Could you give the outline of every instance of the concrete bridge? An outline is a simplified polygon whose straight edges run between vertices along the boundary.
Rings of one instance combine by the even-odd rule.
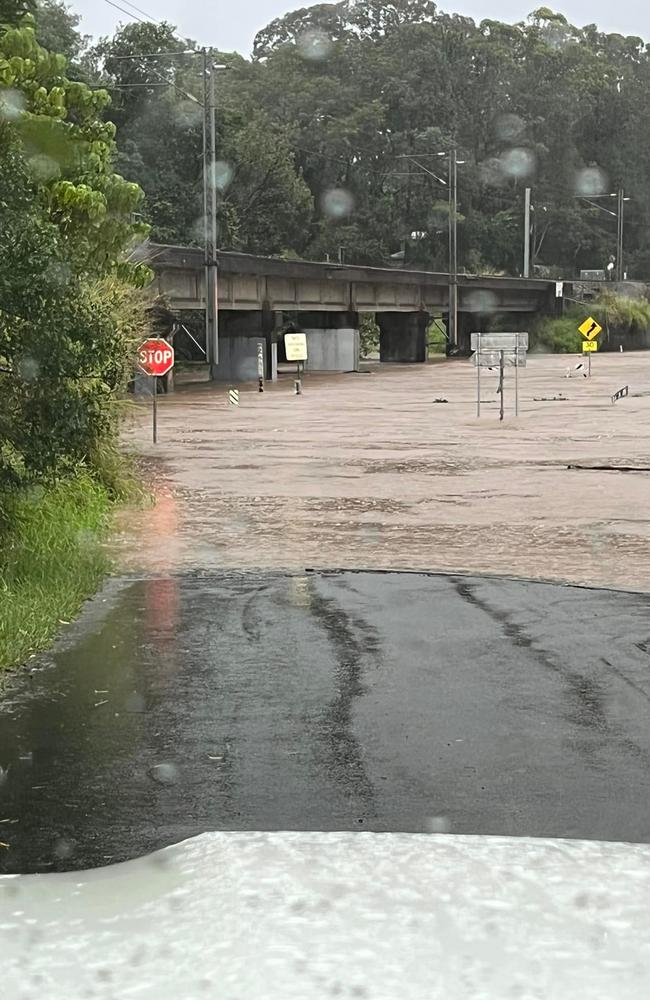
[[[426,362],[426,331],[433,317],[445,322],[449,304],[449,274],[277,259],[220,251],[218,255],[219,363],[213,370],[213,378],[244,381],[257,378],[257,343],[265,341],[266,377],[273,377],[279,348],[282,361],[281,332],[289,321],[308,335],[309,368],[313,370],[357,370],[359,358],[359,313],[373,313],[380,330],[380,360],[394,362]],[[458,350],[469,354],[469,333],[483,328],[498,313],[500,330],[528,330],[533,314],[558,314],[562,308],[562,292],[556,281],[459,274],[458,279]],[[202,248],[145,244],[139,255],[146,258],[156,273],[155,290],[164,297],[172,311],[205,309],[205,268]]]

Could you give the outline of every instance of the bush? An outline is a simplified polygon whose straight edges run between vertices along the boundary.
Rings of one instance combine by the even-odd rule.
[[[85,471],[74,477],[46,488],[36,487],[20,495],[0,496],[0,509],[5,511],[4,523],[0,524],[0,668],[16,665],[26,659],[31,652],[46,647],[64,621],[76,614],[85,598],[96,590],[108,568],[109,560],[102,543],[109,524],[110,498],[105,488]]]

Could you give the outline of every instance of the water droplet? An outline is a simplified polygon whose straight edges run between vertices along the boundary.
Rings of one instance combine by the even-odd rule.
[[[428,833],[435,834],[445,834],[451,832],[451,823],[448,817],[444,816],[430,816],[425,819],[425,828]]]
[[[496,294],[488,290],[477,289],[469,292],[465,300],[466,306],[469,311],[483,314],[488,314],[495,313],[498,308],[498,300]]]
[[[503,184],[506,179],[503,164],[499,158],[493,157],[482,162],[479,166],[479,175],[482,183],[488,185],[495,186]]]
[[[174,784],[178,779],[179,775],[177,766],[171,763],[163,763],[152,766],[148,771],[151,778],[159,784],[166,785]]]
[[[38,154],[29,158],[29,162],[30,170],[34,179],[41,182],[49,181],[60,175],[60,166],[53,158],[43,154]]]
[[[607,176],[603,170],[596,166],[592,166],[579,170],[576,175],[575,186],[576,194],[587,197],[605,193],[608,188],[608,180]]]
[[[16,120],[25,109],[26,105],[26,100],[23,94],[16,90],[9,88],[0,90],[0,117],[9,120]]]
[[[326,33],[318,29],[308,29],[296,36],[296,45],[300,53],[303,58],[316,61],[324,59],[328,56],[332,48],[332,40],[328,37]]]
[[[502,168],[505,174],[512,178],[522,179],[530,177],[534,172],[536,164],[536,158],[534,152],[528,148],[518,147],[509,150],[503,153],[501,157]]]
[[[60,860],[65,860],[73,856],[75,849],[75,845],[73,841],[67,838],[61,837],[56,840],[53,846],[53,853],[56,858]]]
[[[343,188],[334,188],[326,191],[322,197],[322,206],[324,213],[333,219],[341,219],[351,214],[354,206],[354,200],[352,194]]]
[[[37,360],[30,356],[24,356],[17,361],[17,373],[26,383],[34,380],[40,375],[40,366]]]
[[[137,713],[143,712],[145,709],[145,701],[143,696],[137,692],[134,692],[127,697],[125,706],[127,711]]]
[[[512,142],[519,138],[525,130],[526,126],[524,121],[516,114],[508,113],[500,116],[495,122],[495,131],[498,138],[503,141],[508,142]]]
[[[221,160],[215,162],[214,166],[212,169],[214,178],[214,182],[218,190],[222,192],[226,190],[232,180],[234,171],[231,165],[225,161]]]

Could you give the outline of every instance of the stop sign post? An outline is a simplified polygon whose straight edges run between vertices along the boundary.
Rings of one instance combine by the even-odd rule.
[[[157,443],[157,378],[166,374],[170,371],[174,364],[174,348],[163,338],[147,338],[140,346],[138,350],[138,366],[143,373],[151,377],[153,381],[152,406],[152,429],[153,443]]]

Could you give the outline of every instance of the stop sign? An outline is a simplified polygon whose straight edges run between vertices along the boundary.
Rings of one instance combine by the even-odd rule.
[[[146,374],[152,376],[163,376],[174,366],[174,349],[164,338],[147,338],[140,346],[138,350],[138,367]]]

